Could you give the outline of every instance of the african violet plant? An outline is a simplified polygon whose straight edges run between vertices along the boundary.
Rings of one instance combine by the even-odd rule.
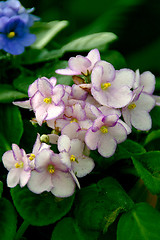
[[[159,240],[160,230],[159,196],[160,190],[160,155],[158,142],[159,136],[157,117],[160,113],[160,97],[154,93],[156,86],[155,75],[148,70],[142,73],[138,70],[134,71],[126,67],[114,67],[124,58],[120,55],[116,63],[111,57],[111,62],[104,60],[101,56],[110,42],[116,39],[115,34],[106,32],[91,34],[74,40],[65,44],[58,49],[49,50],[45,47],[57,33],[67,25],[67,21],[55,21],[47,23],[39,22],[41,19],[31,14],[34,9],[26,10],[18,0],[9,0],[0,4],[0,33],[1,61],[7,71],[9,62],[13,75],[13,80],[12,84],[3,69],[1,76],[3,82],[0,84],[1,120],[0,124],[1,154],[0,208],[0,238],[5,240],[32,239],[31,231],[36,233],[40,239],[49,239],[53,240],[72,239],[82,240],[91,239],[99,240],[103,239],[132,240]],[[64,52],[75,52],[70,54],[69,61],[64,61]],[[39,227],[39,232],[33,230],[33,226]],[[77,52],[86,52],[86,54],[77,54]]]

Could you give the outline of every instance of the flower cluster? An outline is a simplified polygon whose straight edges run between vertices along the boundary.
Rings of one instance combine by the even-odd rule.
[[[0,4],[0,49],[2,49],[7,52],[14,55],[18,55],[24,52],[24,48],[31,45],[36,40],[36,36],[35,35],[30,33],[29,28],[33,25],[34,21],[36,21],[40,19],[30,13],[34,10],[34,8],[27,10],[24,8],[18,0],[8,0],[6,1],[1,1]]]
[[[24,150],[13,144],[11,151],[4,153],[3,158],[4,165],[9,171],[7,182],[9,187],[13,187],[20,183],[21,187],[27,184],[28,188],[35,193],[40,193],[44,191],[51,191],[55,196],[62,197],[66,197],[72,195],[75,189],[75,185],[80,186],[78,179],[85,176],[93,170],[95,163],[89,156],[91,150],[97,150],[101,156],[108,158],[114,154],[118,144],[126,140],[127,136],[132,130],[132,126],[137,129],[145,132],[151,128],[152,122],[149,113],[156,103],[157,97],[153,95],[155,84],[155,77],[151,72],[147,71],[141,74],[137,70],[136,72],[126,68],[118,70],[114,69],[113,65],[100,59],[100,55],[98,49],[94,49],[90,51],[86,57],[81,56],[71,57],[68,62],[68,67],[65,69],[57,69],[56,73],[64,75],[71,75],[75,83],[71,86],[57,84],[57,79],[53,77],[49,79],[45,77],[39,78],[30,85],[28,91],[29,100],[18,102],[14,102],[15,105],[33,110],[35,114],[35,121],[41,126],[44,122],[52,129],[52,133],[48,135],[37,136],[36,142],[31,153],[27,155]],[[57,144],[59,153],[54,153],[48,144]]]

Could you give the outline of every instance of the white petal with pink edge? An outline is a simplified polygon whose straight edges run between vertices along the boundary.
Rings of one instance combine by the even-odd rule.
[[[98,143],[98,152],[104,157],[111,157],[115,152],[117,144],[115,139],[113,139],[113,137],[108,133],[104,134],[102,133]]]
[[[95,165],[93,160],[91,158],[84,156],[78,158],[78,162],[74,161],[76,162],[72,162],[72,168],[77,177],[83,177],[90,173],[93,169]]]

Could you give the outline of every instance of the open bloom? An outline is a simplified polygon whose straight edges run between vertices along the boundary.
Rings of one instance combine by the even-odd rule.
[[[127,131],[125,127],[119,120],[119,116],[115,114],[111,114],[104,116],[106,115],[101,114],[93,123],[92,127],[88,129],[88,130],[85,136],[85,142],[90,150],[94,150],[98,148],[98,152],[104,157],[109,157],[113,155],[116,149],[117,143],[120,143],[126,140],[127,136]]]
[[[29,189],[33,192],[38,194],[43,192],[46,191],[51,191],[54,196],[58,197],[67,197],[71,196],[74,192],[75,188],[75,184],[74,180],[71,175],[68,171],[68,168],[61,161],[58,154],[54,154],[51,150],[47,149],[43,149],[36,157],[35,164],[36,168],[37,169],[32,171],[31,177],[27,185]]]
[[[88,76],[91,72],[96,62],[100,60],[100,55],[98,49],[94,49],[90,51],[86,57],[80,56],[82,55],[78,55],[75,57],[71,57],[68,62],[68,67],[65,69],[57,69],[56,72],[57,74],[68,75],[81,75]]]
[[[19,148],[16,144],[12,144],[12,150],[10,150],[4,153],[2,157],[2,162],[9,172],[7,176],[7,183],[8,187],[15,187],[18,183],[22,187],[26,185],[31,175],[31,170],[29,166],[28,158],[24,150]]]
[[[92,86],[91,88],[91,92],[96,101],[97,101],[101,104],[106,106],[115,108],[119,108],[123,107],[129,103],[132,98],[132,91],[130,90],[133,86],[134,80],[134,73],[132,70],[128,69],[122,69],[118,71],[115,71],[114,67],[109,63],[104,61],[100,61],[98,62],[97,62],[92,72],[91,79]]]
[[[30,33],[29,30],[28,26],[25,23],[20,17],[16,16],[14,17],[9,18],[7,17],[1,17],[0,20],[1,21],[0,28],[0,49],[2,49],[7,52],[14,55],[18,55],[24,52],[25,47],[30,46],[36,40],[36,36],[35,35]]]
[[[95,165],[93,160],[87,156],[86,157],[83,153],[84,149],[84,143],[78,139],[72,139],[71,141],[67,135],[61,135],[58,140],[58,149],[60,152],[60,157],[62,162],[70,169],[71,173],[73,172],[77,177],[83,177],[92,171]]]

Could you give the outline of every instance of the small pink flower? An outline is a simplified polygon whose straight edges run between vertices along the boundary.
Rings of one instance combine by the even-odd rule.
[[[75,57],[71,57],[68,62],[69,67],[68,67],[65,69],[57,69],[56,72],[57,74],[68,75],[81,75],[88,76],[91,72],[96,62],[100,60],[100,55],[98,49],[94,49],[90,51],[86,57],[80,56],[82,55],[78,55]]]
[[[33,192],[39,194],[45,191],[51,191],[54,196],[59,197],[67,197],[71,196],[74,192],[75,188],[75,184],[74,180],[72,176],[68,171],[68,169],[66,165],[62,163],[60,159],[58,154],[54,154],[51,150],[47,149],[43,149],[37,156],[35,162],[36,170],[32,171],[31,177],[28,183],[28,188]]]
[[[139,87],[143,86],[143,92],[150,94],[154,94],[153,93],[155,89],[155,77],[150,71],[146,71],[141,74],[140,75],[139,70],[136,70],[136,77],[135,82],[133,88],[135,89]]]
[[[31,175],[31,170],[29,166],[28,158],[24,150],[19,148],[18,145],[14,144],[12,144],[12,150],[10,150],[4,153],[2,157],[2,161],[5,167],[9,172],[7,176],[7,185],[12,188],[16,186],[18,184],[20,184],[21,187],[24,187],[27,183],[28,182]]]

